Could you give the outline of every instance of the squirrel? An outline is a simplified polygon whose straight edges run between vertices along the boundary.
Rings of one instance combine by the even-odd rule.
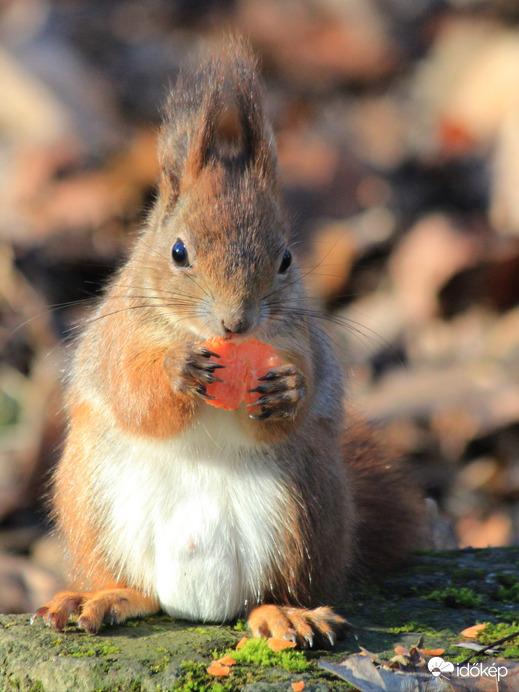
[[[161,172],[157,199],[125,265],[117,272],[78,343],[67,388],[68,436],[53,481],[53,514],[71,561],[76,590],[62,591],[34,614],[61,632],[72,614],[87,633],[96,633],[103,622],[114,624],[163,610],[171,616],[190,620],[222,622],[245,616],[254,636],[272,636],[311,646],[316,638],[331,645],[348,624],[326,604],[340,598],[359,576],[391,568],[416,542],[422,502],[399,461],[388,452],[368,424],[360,423],[345,405],[345,382],[331,339],[305,293],[300,267],[290,248],[288,225],[281,201],[274,138],[264,109],[263,88],[254,56],[245,42],[235,41],[179,77],[167,100],[158,149]],[[284,361],[259,380],[260,408],[225,411],[206,404],[208,385],[226,374],[203,342],[214,336],[237,341],[252,337],[272,346]]]

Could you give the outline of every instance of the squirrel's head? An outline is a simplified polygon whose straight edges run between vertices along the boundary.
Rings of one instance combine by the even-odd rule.
[[[301,290],[297,269],[289,246],[286,220],[281,206],[277,183],[276,158],[271,129],[264,115],[261,90],[255,63],[249,51],[239,44],[217,59],[206,61],[196,72],[182,76],[169,98],[159,146],[162,173],[159,197],[150,228],[142,240],[153,247],[153,256],[160,269],[149,274],[157,300],[168,302],[168,316],[200,338],[257,335],[282,328],[287,305],[296,307]]]

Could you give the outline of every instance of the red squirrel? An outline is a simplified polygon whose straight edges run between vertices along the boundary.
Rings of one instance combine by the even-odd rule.
[[[332,644],[346,623],[326,605],[341,597],[359,575],[390,568],[412,545],[420,513],[420,500],[397,460],[390,456],[367,425],[359,424],[346,408],[343,375],[323,321],[309,305],[298,264],[292,252],[278,184],[275,143],[265,114],[258,68],[249,49],[237,41],[180,78],[168,97],[158,148],[162,174],[156,202],[125,266],[117,273],[79,341],[68,384],[67,405],[70,424],[64,453],[55,472],[53,498],[55,522],[67,545],[77,590],[61,592],[35,613],[61,632],[72,615],[78,615],[78,626],[93,634],[103,622],[116,623],[162,610],[174,617],[219,623],[246,615],[254,636],[275,636],[311,646],[315,638]],[[207,405],[207,386],[217,378],[225,380],[225,370],[202,342],[213,337],[235,340],[254,338],[275,348],[283,363],[257,381],[260,407],[224,411]]]

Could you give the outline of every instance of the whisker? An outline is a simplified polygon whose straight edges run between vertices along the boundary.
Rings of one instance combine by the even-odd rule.
[[[210,287],[208,287],[209,291],[209,293],[195,280],[193,276],[186,272],[185,276],[191,280],[210,300],[214,300],[214,296],[211,291]]]
[[[301,305],[300,307],[295,307],[291,306],[288,311],[290,315],[304,316],[320,320],[326,321],[341,327],[358,337],[362,337],[376,344],[380,348],[385,348],[391,351],[395,351],[394,347],[385,339],[376,332],[365,325],[350,318],[340,317],[332,313],[327,313],[320,310],[306,307]],[[274,313],[269,317],[281,321],[282,313],[281,315]],[[283,307],[282,301],[278,301],[276,305]],[[266,304],[270,307],[270,304]]]
[[[88,326],[100,320],[123,312],[127,312],[131,310],[144,309],[152,309],[173,307],[174,305],[170,303],[159,305],[155,305],[151,306],[146,304],[138,305],[131,306],[112,311],[108,313],[104,313],[95,317],[91,318],[82,323]],[[197,313],[193,311],[192,313],[188,313],[183,315],[178,321],[192,317],[196,315]]]

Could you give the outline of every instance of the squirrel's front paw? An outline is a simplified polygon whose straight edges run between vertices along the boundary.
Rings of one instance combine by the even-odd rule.
[[[164,366],[170,378],[171,384],[174,390],[182,394],[194,394],[206,399],[216,398],[206,394],[207,385],[216,381],[221,382],[223,381],[214,375],[214,371],[226,367],[210,359],[221,357],[208,349],[199,343],[183,344],[168,352],[165,359]]]
[[[306,384],[304,375],[292,364],[284,364],[270,370],[265,376],[258,378],[260,384],[255,388],[248,391],[248,393],[257,393],[261,395],[258,400],[247,405],[255,412],[249,413],[251,419],[258,420],[276,420],[291,419],[296,415],[298,408],[306,393]],[[260,412],[256,412],[258,406],[262,408]]]

